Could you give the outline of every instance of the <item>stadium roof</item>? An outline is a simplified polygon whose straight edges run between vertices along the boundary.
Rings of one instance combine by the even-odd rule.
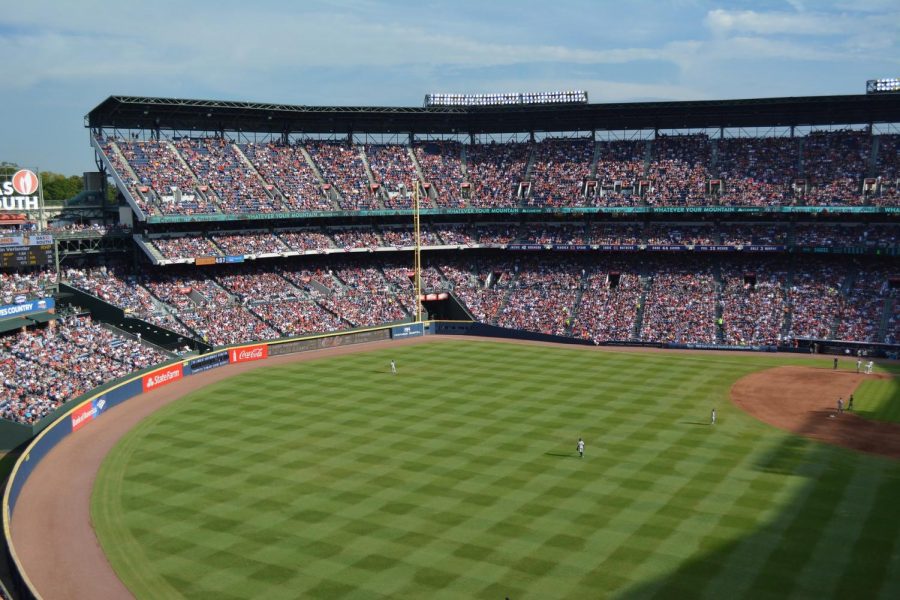
[[[338,107],[290,105],[246,102],[110,96],[86,115],[86,126],[92,128],[144,129],[326,134],[369,133],[466,134],[643,129],[682,129],[793,126],[816,126],[885,123],[900,123],[900,94],[887,95],[850,95],[670,102],[646,102],[543,106],[538,105],[483,107]]]

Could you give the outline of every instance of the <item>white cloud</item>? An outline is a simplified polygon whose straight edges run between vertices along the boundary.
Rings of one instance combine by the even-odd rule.
[[[722,9],[716,9],[708,12],[704,23],[714,32],[728,33],[732,31],[765,35],[780,34],[813,35],[832,35],[839,34],[845,31],[846,19],[837,16],[806,13],[740,11],[730,11]]]

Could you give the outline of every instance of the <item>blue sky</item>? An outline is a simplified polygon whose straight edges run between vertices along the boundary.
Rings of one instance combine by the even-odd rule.
[[[900,0],[786,0],[718,2],[695,0],[555,0],[401,1],[341,0],[330,2],[219,1],[33,0],[0,10],[0,53],[5,63],[0,160],[71,174],[93,169],[93,156],[83,124],[84,114],[112,94],[345,105],[420,105],[426,92],[476,92],[587,89],[592,102],[734,98],[863,93],[866,78],[900,76]]]

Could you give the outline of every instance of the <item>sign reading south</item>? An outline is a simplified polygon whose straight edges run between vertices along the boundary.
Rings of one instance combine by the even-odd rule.
[[[40,180],[33,171],[26,169],[20,169],[8,180],[0,183],[0,210],[39,210],[39,205],[38,193]]]

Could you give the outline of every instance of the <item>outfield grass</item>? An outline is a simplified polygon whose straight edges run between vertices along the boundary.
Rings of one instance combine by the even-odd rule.
[[[860,416],[872,419],[900,423],[900,380],[893,378],[889,379],[866,380],[859,386],[854,396],[854,412]]]
[[[794,437],[746,416],[727,401],[728,388],[741,375],[782,362],[766,356],[610,353],[496,343],[454,341],[402,347],[254,371],[202,390],[157,412],[125,437],[104,462],[93,497],[92,517],[102,544],[118,574],[139,598],[512,598],[669,598],[900,597],[900,511],[900,463]],[[578,435],[588,443],[584,460],[574,452]],[[711,407],[718,408],[719,424],[707,425]],[[400,375],[389,375],[389,359],[396,358]]]

